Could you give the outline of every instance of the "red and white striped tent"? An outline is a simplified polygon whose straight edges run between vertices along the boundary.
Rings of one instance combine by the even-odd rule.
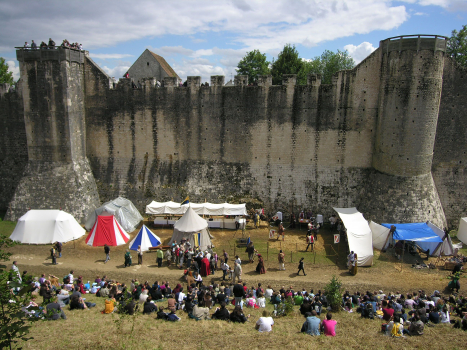
[[[128,233],[122,228],[115,218],[115,216],[106,212],[100,214],[102,215],[98,215],[96,220],[91,230],[86,239],[86,244],[93,246],[103,246],[106,244],[109,246],[115,246],[122,245],[128,242],[130,237]]]

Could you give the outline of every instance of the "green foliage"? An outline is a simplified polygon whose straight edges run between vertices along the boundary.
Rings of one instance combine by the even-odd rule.
[[[256,82],[259,75],[267,75],[270,73],[269,68],[269,63],[266,59],[266,54],[261,53],[259,50],[254,50],[247,53],[239,62],[237,66],[236,72],[240,75],[248,75],[248,80],[250,84]]]
[[[5,83],[12,85],[14,84],[13,75],[13,73],[8,71],[9,69],[8,65],[6,63],[4,58],[0,57],[0,84]]]
[[[13,247],[13,246],[17,244],[18,243],[13,241],[6,236],[0,235],[0,261],[8,261],[10,256],[12,255],[11,253],[7,252],[4,251],[5,248]]]
[[[294,45],[286,44],[283,49],[279,54],[277,60],[273,60],[272,65],[271,72],[274,85],[280,85],[282,82],[282,75],[287,74],[297,74],[297,84],[303,85],[306,84],[306,72],[304,68],[306,68],[305,61],[299,57],[299,54],[297,50]]]
[[[294,305],[293,299],[291,298],[286,298],[284,302],[277,304],[277,307],[275,311],[275,317],[280,317],[293,315]]]
[[[325,293],[328,303],[331,307],[333,312],[337,312],[341,310],[342,300],[342,284],[335,275],[333,275],[330,282],[326,285],[325,289]]]
[[[39,320],[39,318],[31,317],[20,309],[25,305],[29,305],[31,294],[31,286],[26,286],[18,281],[9,281],[10,271],[1,271],[0,276],[0,348],[20,349],[17,345],[20,340],[26,341],[34,338],[27,336],[32,322]],[[30,307],[29,310],[40,310],[36,307]],[[20,289],[16,292],[12,290]]]
[[[312,73],[317,74],[321,74],[321,79],[322,84],[332,84],[332,76],[336,73],[341,70],[352,69],[355,65],[353,58],[349,56],[348,50],[343,51],[337,50],[337,52],[333,52],[325,49],[321,56],[317,56],[310,62],[306,62],[306,67],[304,70],[306,71],[307,75]]]
[[[451,56],[455,60],[462,66],[467,68],[467,25],[463,25],[461,30],[458,32],[457,30],[453,30],[450,38],[447,44],[447,54]]]

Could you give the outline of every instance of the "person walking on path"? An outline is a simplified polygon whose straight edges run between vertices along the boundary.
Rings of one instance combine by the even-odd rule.
[[[285,238],[285,230],[283,225],[282,222],[279,224],[277,240],[279,240],[282,235],[282,239],[284,242]]]
[[[143,263],[143,252],[140,245],[139,245],[137,250],[138,260],[138,265],[142,265]]]
[[[306,274],[304,270],[304,261],[303,263],[304,258],[302,257],[299,262],[298,270],[297,275],[299,275],[300,271],[303,271],[304,276],[306,276]]]
[[[132,262],[132,258],[131,255],[130,250],[127,249],[125,254],[124,257],[124,266],[127,267],[127,266],[131,267]]]
[[[104,251],[106,255],[106,259],[104,263],[107,263],[110,259],[110,249],[108,245],[106,243],[104,246]]]
[[[281,249],[278,255],[279,269],[280,270],[285,270],[285,264],[284,266],[285,260],[285,255]]]

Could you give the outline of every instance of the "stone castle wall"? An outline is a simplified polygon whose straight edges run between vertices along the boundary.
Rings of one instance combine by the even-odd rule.
[[[155,88],[153,79],[143,80],[143,89],[132,89],[130,79],[122,79],[114,89],[109,78],[87,55],[80,66],[84,89],[84,102],[77,110],[84,110],[85,122],[78,118],[72,128],[82,131],[69,141],[70,155],[90,164],[101,202],[112,199],[120,195],[131,199],[141,212],[151,200],[183,200],[188,194],[193,202],[245,202],[284,212],[308,208],[327,216],[332,214],[332,207],[356,206],[368,218],[379,222],[432,221],[440,226],[456,226],[459,218],[467,214],[467,201],[462,198],[465,188],[466,139],[464,97],[467,86],[462,76],[465,72],[443,55],[443,40],[430,38],[416,39],[384,40],[378,49],[352,70],[340,72],[334,76],[332,84],[322,85],[319,76],[310,76],[306,86],[295,86],[296,76],[284,76],[282,86],[272,86],[270,77],[260,77],[258,86],[248,86],[245,77],[237,76],[235,86],[223,87],[223,77],[212,77],[210,87],[201,87],[199,77],[188,77],[187,87],[179,87],[167,80],[164,88]],[[72,105],[66,112],[71,116],[79,114]],[[12,145],[14,141],[7,138],[5,144]],[[76,91],[68,90],[67,94],[76,95]],[[5,169],[0,176],[6,178]]]

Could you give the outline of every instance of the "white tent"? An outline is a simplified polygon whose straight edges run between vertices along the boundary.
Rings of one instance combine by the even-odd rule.
[[[130,232],[134,231],[143,218],[139,212],[130,200],[120,197],[108,202],[104,204],[100,207],[90,212],[86,220],[85,229],[90,230],[96,221],[98,215],[105,211],[115,216],[115,217],[119,224],[123,227],[125,231]]]
[[[350,251],[354,251],[357,255],[358,261],[358,266],[371,266],[373,261],[373,255],[372,232],[367,221],[359,211],[355,208],[332,208],[338,213],[344,224],[347,230],[347,238]]]
[[[67,242],[78,238],[84,235],[85,231],[74,218],[71,214],[58,210],[30,210],[20,218],[10,238],[14,241],[31,244],[48,244],[56,242]]]
[[[171,244],[175,242],[180,243],[183,238],[189,241],[192,247],[199,246],[201,250],[205,250],[209,246],[211,246],[211,239],[212,237],[209,231],[208,224],[206,220],[197,215],[191,207],[188,208],[184,215],[176,222],[174,226],[174,230],[172,238],[169,244]]]
[[[460,219],[457,235],[457,238],[462,242],[465,244],[467,244],[467,217],[465,217]]]
[[[387,248],[392,240],[392,237],[389,237],[389,235],[390,229],[376,223],[372,221],[370,221],[369,226],[372,232],[373,247],[379,250],[383,250]]]
[[[170,202],[157,202],[153,201],[146,206],[146,214],[157,215],[161,215],[165,214],[172,215],[181,215],[185,213],[190,206],[198,215],[216,215],[247,216],[246,206],[246,203],[240,204],[235,204],[223,203],[219,204],[209,203],[191,203],[182,205],[179,203],[168,201]]]

